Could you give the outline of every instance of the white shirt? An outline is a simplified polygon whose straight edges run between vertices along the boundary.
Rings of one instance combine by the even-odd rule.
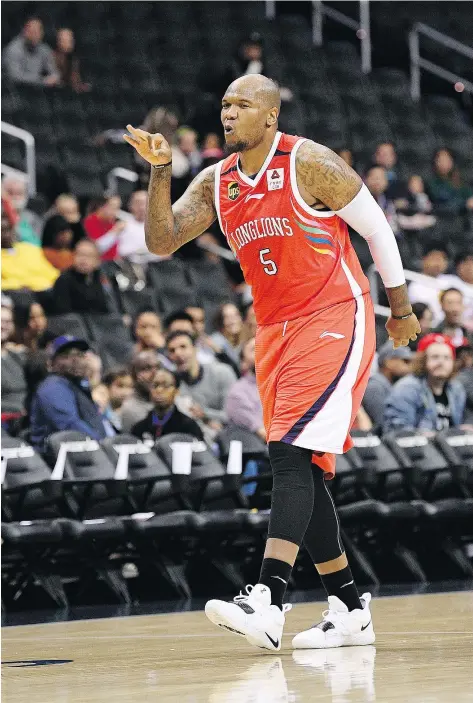
[[[142,263],[150,261],[159,261],[166,257],[159,256],[151,253],[146,246],[145,235],[144,222],[139,222],[133,217],[126,220],[126,226],[119,235],[118,250],[119,257],[126,257],[136,263]]]
[[[449,288],[455,288],[463,293],[465,309],[462,320],[465,326],[469,329],[473,329],[473,285],[465,282],[457,275],[445,274],[437,277],[443,291]]]
[[[440,324],[444,317],[439,300],[440,291],[444,289],[439,280],[440,277],[436,279],[432,278],[432,285],[426,285],[416,282],[411,282],[408,288],[408,295],[411,303],[420,302],[429,306],[433,314],[433,328]]]

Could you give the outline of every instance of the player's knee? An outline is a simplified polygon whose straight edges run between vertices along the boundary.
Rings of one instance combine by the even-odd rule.
[[[309,488],[313,493],[312,465],[311,464],[311,451],[307,449],[298,447],[278,441],[273,441],[268,443],[269,454],[273,475],[273,486],[280,485],[299,486]]]

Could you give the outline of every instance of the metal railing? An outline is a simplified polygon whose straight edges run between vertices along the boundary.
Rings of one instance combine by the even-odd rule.
[[[438,31],[422,23],[416,23],[413,27],[409,34],[410,69],[411,73],[411,95],[412,99],[418,101],[421,96],[421,69],[453,84],[462,83],[462,90],[473,93],[473,83],[430,61],[420,56],[420,35],[423,35],[453,51],[461,54],[467,58],[473,60],[473,49],[441,32]]]
[[[1,131],[11,136],[20,140],[25,144],[26,154],[26,167],[25,171],[21,171],[6,164],[1,163],[1,173],[7,175],[13,175],[24,178],[27,183],[27,190],[30,197],[36,195],[36,167],[35,140],[32,134],[11,124],[1,121]]]
[[[323,20],[325,16],[355,31],[361,43],[361,65],[363,73],[370,73],[372,68],[371,63],[371,48],[370,19],[369,0],[359,0],[359,10],[360,18],[359,22],[337,10],[324,4],[321,0],[312,0],[312,23],[313,43],[317,46],[322,46],[323,42]]]
[[[404,271],[405,277],[407,282],[416,282],[431,288],[434,289],[438,289],[439,285],[437,279],[427,275],[405,269]],[[379,305],[379,279],[377,275],[377,270],[374,264],[372,264],[367,271],[367,275],[370,285],[371,295],[376,308],[377,306],[381,308]],[[385,308],[388,312],[389,315],[389,308]]]

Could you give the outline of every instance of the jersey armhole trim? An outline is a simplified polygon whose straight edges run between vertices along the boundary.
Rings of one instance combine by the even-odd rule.
[[[306,140],[305,138],[300,138],[295,144],[291,152],[290,161],[290,179],[292,192],[296,201],[303,210],[307,213],[318,218],[327,218],[336,216],[335,211],[323,211],[314,209],[307,205],[307,204],[302,197],[299,191],[297,183],[296,160],[297,152],[299,148]]]
[[[223,234],[224,231],[221,218],[220,207],[220,183],[221,171],[223,166],[224,160],[217,162],[215,170],[214,199],[214,203],[217,215],[220,228]]]

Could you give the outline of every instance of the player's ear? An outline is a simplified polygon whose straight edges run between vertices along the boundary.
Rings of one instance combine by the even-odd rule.
[[[274,108],[268,113],[266,125],[269,127],[273,125],[277,122],[278,117],[278,113],[277,108]]]

